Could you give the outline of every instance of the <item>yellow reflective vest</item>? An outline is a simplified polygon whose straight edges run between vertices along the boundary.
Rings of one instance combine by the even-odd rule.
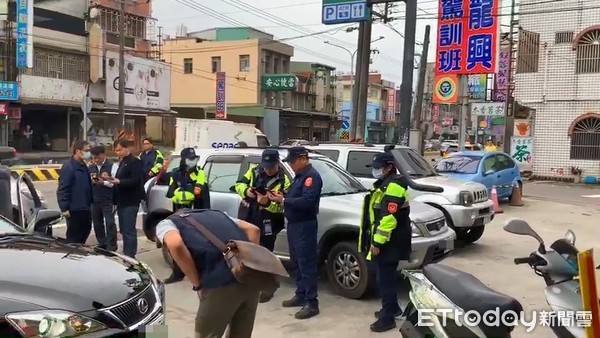
[[[203,170],[198,168],[189,174],[189,178],[185,177],[186,174],[177,169],[173,170],[170,180],[167,195],[170,199],[172,203],[180,205],[190,205],[194,203],[196,199],[202,198],[209,199],[209,190],[206,176]]]
[[[256,185],[257,178],[260,174],[260,168],[256,165],[249,168],[242,178],[235,183],[235,190],[242,199],[247,198],[246,191],[252,187],[256,188],[255,183]],[[275,177],[270,177],[266,183],[266,187],[274,192],[281,191],[285,194],[289,191],[291,184],[290,179],[281,170]],[[273,202],[271,202],[269,206],[264,209],[267,211],[273,213],[283,213],[283,205]],[[281,181],[284,181],[284,186],[282,191]]]
[[[399,228],[399,226],[408,226],[410,231],[410,219],[408,219],[409,207],[408,187],[406,180],[401,175],[392,174],[375,182],[369,192],[365,197],[363,205],[363,213],[361,219],[361,225],[359,239],[359,252],[369,251],[366,259],[371,260],[370,246],[383,247],[393,240],[393,235]],[[408,222],[408,224],[398,224],[403,222]]]

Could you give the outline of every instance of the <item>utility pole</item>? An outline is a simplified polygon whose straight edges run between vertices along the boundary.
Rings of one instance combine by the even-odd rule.
[[[469,106],[468,75],[458,75],[459,85],[459,97],[461,104],[459,126],[459,147],[460,151],[465,151],[466,138],[467,128],[467,118]]]
[[[360,139],[365,140],[364,134],[367,111],[368,99],[369,74],[371,50],[371,42],[372,20],[369,20],[364,23],[362,40],[359,46],[359,53],[360,59],[359,63],[361,63],[360,73],[358,73],[358,82],[355,86],[358,90],[356,112],[356,135],[355,139]],[[372,8],[372,4],[368,6],[368,11],[371,12]]]
[[[358,99],[360,86],[355,84],[357,81],[355,80],[357,76],[360,78],[361,71],[363,66],[363,61],[362,44],[364,39],[366,22],[360,22],[359,26],[358,45],[357,53],[356,68],[354,72],[351,77],[352,84],[351,93],[351,106],[352,104],[351,113],[351,121],[350,136],[350,140],[354,140],[356,139],[358,116],[357,112],[358,110]]]
[[[399,101],[400,105],[400,115],[396,127],[394,138],[395,143],[408,145],[410,124],[411,120],[412,98],[414,63],[414,58],[416,38],[417,0],[405,0],[406,6],[403,61],[402,78]]]
[[[505,124],[503,148],[503,151],[510,154],[511,148],[511,138],[513,130],[514,120],[513,114],[514,104],[513,94],[514,90],[513,61],[516,57],[513,50],[515,45],[514,31],[515,9],[516,4],[514,0],[512,0],[511,5],[510,23],[508,39],[509,37],[509,61],[507,69],[508,76],[507,83],[505,105]]]
[[[428,24],[425,28],[425,33],[423,43],[423,48],[420,59],[419,73],[416,97],[415,104],[414,117],[414,121],[413,128],[421,130],[422,120],[422,111],[425,82],[426,75],[427,71],[427,63],[430,34],[431,27]],[[421,141],[418,148],[422,155],[423,153],[423,140],[425,136],[422,130],[420,132],[421,138],[420,136]]]
[[[119,79],[118,83],[119,89],[118,103],[119,107],[119,113],[121,120],[121,127],[124,132],[126,126],[125,121],[125,20],[126,4],[126,0],[120,0],[119,21]]]

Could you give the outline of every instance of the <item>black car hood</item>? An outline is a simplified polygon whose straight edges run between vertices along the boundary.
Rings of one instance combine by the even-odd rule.
[[[148,272],[138,263],[113,253],[88,247],[75,247],[56,240],[40,237],[8,238],[4,237],[0,241],[0,309],[0,313],[14,311],[3,306],[18,303],[36,308],[60,309],[78,312],[96,309],[113,305],[131,297],[143,290],[152,282]]]

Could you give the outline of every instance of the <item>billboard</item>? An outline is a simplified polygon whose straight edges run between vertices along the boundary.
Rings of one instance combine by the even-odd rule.
[[[481,75],[468,75],[468,86],[469,98],[475,100],[486,100],[487,96],[487,74]]]
[[[508,94],[508,71],[510,60],[510,46],[503,46],[500,50],[499,58],[499,62],[497,72],[495,78],[495,94],[494,101],[506,101]]]
[[[446,76],[435,76],[434,82],[433,103],[440,104],[454,104],[458,103],[458,77],[455,75],[448,75]]]
[[[394,122],[395,120],[396,106],[396,90],[393,88],[388,88],[387,105],[387,114],[385,120],[388,122]]]
[[[500,0],[481,0],[477,1],[461,0],[439,0],[436,58],[436,66],[435,71],[436,75],[443,75],[454,74],[458,75],[473,74],[488,74],[495,73],[498,59],[500,18],[498,17]]]
[[[169,66],[166,64],[147,59],[140,58],[125,54],[125,106],[147,109],[169,111],[170,109],[171,72]],[[118,105],[119,81],[119,56],[117,52],[111,51],[106,51],[106,93],[105,104]]]

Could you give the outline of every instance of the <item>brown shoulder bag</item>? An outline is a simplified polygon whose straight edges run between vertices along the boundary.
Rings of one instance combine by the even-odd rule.
[[[234,240],[230,241],[226,244],[218,238],[204,226],[199,222],[183,213],[180,216],[199,231],[218,249],[222,252],[227,263],[233,275],[238,282],[252,286],[261,291],[270,292],[279,287],[278,277],[290,277],[280,260],[271,252],[267,249],[261,246],[248,241]]]

